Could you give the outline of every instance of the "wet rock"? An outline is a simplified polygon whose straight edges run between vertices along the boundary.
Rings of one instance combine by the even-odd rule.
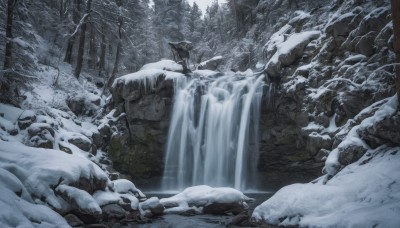
[[[213,203],[209,205],[206,205],[203,209],[203,213],[205,214],[209,214],[220,215],[225,214],[232,213],[236,215],[248,210],[244,206],[238,203]]]
[[[83,226],[84,224],[76,215],[72,214],[67,214],[64,218],[71,227],[76,227]]]
[[[244,211],[234,217],[231,221],[231,222],[227,224],[227,227],[236,226],[240,226],[251,227],[253,226],[250,220],[251,216],[250,217],[247,211]]]

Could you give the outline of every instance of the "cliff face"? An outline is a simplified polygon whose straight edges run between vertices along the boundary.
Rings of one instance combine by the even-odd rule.
[[[339,145],[350,130],[353,122],[358,123],[369,115],[355,117],[362,110],[372,104],[394,94],[393,68],[391,64],[396,60],[392,48],[392,27],[390,15],[390,6],[388,1],[336,1],[332,3],[323,1],[299,1],[297,7],[288,7],[289,2],[283,1],[275,6],[275,11],[265,8],[269,1],[262,1],[257,8],[261,20],[248,36],[262,29],[269,29],[267,42],[262,44],[255,42],[256,46],[262,49],[265,64],[261,70],[265,73],[266,86],[263,99],[260,126],[260,154],[258,166],[262,186],[276,187],[295,182],[307,182],[319,176],[329,153]],[[165,76],[175,69],[167,69],[155,76],[147,85],[137,81],[126,83],[120,80],[115,83],[112,91],[114,104],[119,113],[127,113],[119,124],[121,132],[112,136],[109,151],[116,169],[136,177],[161,176],[163,168],[163,154],[167,137],[174,92],[173,80]],[[355,161],[363,155],[366,151],[350,147],[342,149],[349,152],[347,164]],[[378,141],[368,133],[362,133],[368,142]]]
[[[346,127],[346,123],[368,106],[394,94],[393,68],[390,64],[395,62],[392,47],[390,8],[387,1],[338,1],[318,7],[309,12],[296,11],[271,37],[264,48],[268,59],[264,69],[268,79],[271,83],[266,93],[261,125],[262,133],[259,168],[267,183],[278,186],[290,182],[311,180],[321,174],[321,169],[329,152],[337,147],[343,139],[344,134],[339,132]],[[356,161],[364,153],[352,151],[356,154],[347,164]],[[320,35],[306,36],[313,32],[318,31]],[[278,21],[285,21],[285,16]]]

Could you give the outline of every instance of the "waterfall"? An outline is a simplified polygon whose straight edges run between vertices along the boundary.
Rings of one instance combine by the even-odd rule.
[[[235,74],[216,78],[204,76],[182,81],[175,84],[175,91],[174,106],[169,131],[165,159],[165,167],[162,185],[164,190],[180,190],[192,185],[206,184],[212,186],[227,186],[243,190],[250,187],[256,171],[258,155],[258,130],[261,100],[263,88],[263,76],[257,77],[248,75]]]

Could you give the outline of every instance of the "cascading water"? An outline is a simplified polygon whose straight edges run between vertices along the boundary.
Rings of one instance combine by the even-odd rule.
[[[246,76],[238,74],[215,78],[209,77],[200,77],[186,81],[180,81],[176,85],[174,107],[168,137],[163,184],[163,190],[179,190],[189,186],[204,184],[212,186],[228,186],[243,190],[250,187],[254,178],[258,156],[258,129],[263,82],[262,77]]]

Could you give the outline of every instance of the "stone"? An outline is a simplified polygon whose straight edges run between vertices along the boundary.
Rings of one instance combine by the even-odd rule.
[[[250,217],[247,211],[244,211],[234,217],[227,225],[227,227],[236,226],[242,226],[251,227],[250,222]]]
[[[20,115],[17,120],[17,121],[19,128],[19,129],[23,130],[30,126],[30,125],[36,121],[36,115],[34,111],[28,110],[24,110]]]
[[[363,140],[372,148],[376,148],[382,145],[396,146],[400,146],[400,113],[398,112],[386,118],[378,122],[377,122],[370,126],[358,129],[357,133],[358,133]]]
[[[83,226],[84,224],[76,215],[72,214],[68,214],[64,216],[64,218],[71,227],[76,227]]]
[[[333,141],[329,135],[323,135],[316,133],[318,132],[313,132],[308,136],[307,145],[306,147],[311,156],[315,156],[321,149],[331,149],[331,148]]]
[[[355,47],[355,51],[366,56],[371,56],[375,53],[374,42],[375,38],[377,33],[374,31],[372,31],[363,36],[361,38],[358,42]]]
[[[76,146],[80,149],[87,152],[90,152],[92,147],[92,142],[86,136],[82,135],[77,135],[68,139],[68,142]]]
[[[357,145],[352,144],[345,147],[339,147],[339,159],[340,164],[344,165],[348,165],[356,161],[362,157],[366,152],[368,150],[364,147],[359,145]]]
[[[241,213],[242,212],[247,211],[247,208],[246,208],[242,205],[235,202],[236,203],[214,203],[204,206],[203,211],[204,214],[208,214],[221,215],[230,213],[230,212],[236,215]]]
[[[318,153],[314,156],[314,160],[317,162],[324,162],[327,158],[330,152],[329,150],[324,149],[320,149]]]
[[[85,101],[83,97],[71,97],[71,96],[67,98],[66,102],[68,107],[74,114],[78,116],[79,115],[83,114],[85,110]]]
[[[151,94],[153,95],[148,95],[146,96],[142,99],[137,102],[129,102],[125,103],[125,108],[127,115],[128,120],[140,119],[144,120],[155,121],[161,121],[166,113],[166,106],[164,101],[159,95]]]
[[[120,205],[116,204],[109,204],[102,207],[102,212],[103,220],[108,221],[112,219],[120,219],[125,218],[125,217],[127,213]]]

